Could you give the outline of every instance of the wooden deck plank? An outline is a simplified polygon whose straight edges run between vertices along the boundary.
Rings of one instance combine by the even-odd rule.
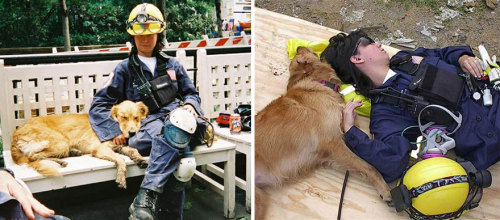
[[[275,99],[285,92],[286,85],[288,78],[288,66],[289,62],[286,51],[286,40],[293,38],[316,41],[327,39],[340,32],[319,25],[255,7],[254,25],[255,33],[255,92],[255,106],[257,112],[264,108],[269,102]],[[336,218],[345,169],[328,169],[324,168],[316,171],[308,176],[293,183],[287,184],[281,188],[267,191],[271,200],[266,219],[332,219]],[[405,212],[396,213],[395,209],[387,206],[379,197],[373,186],[359,175],[351,173],[347,186],[343,205],[342,218],[347,219],[409,219]],[[500,213],[496,212],[500,199],[500,164],[497,164],[489,168],[493,176],[493,182],[491,187],[484,190],[484,195],[479,207],[464,215],[461,219],[500,219]],[[397,50],[390,47],[383,48],[391,54],[395,54]]]

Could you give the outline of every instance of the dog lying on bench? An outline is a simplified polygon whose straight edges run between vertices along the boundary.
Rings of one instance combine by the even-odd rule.
[[[284,183],[296,180],[320,166],[325,165],[330,166],[337,165],[349,170],[359,172],[373,184],[385,202],[391,202],[390,189],[380,174],[376,169],[353,153],[344,143],[341,127],[344,103],[341,94],[324,85],[330,83],[340,85],[341,81],[334,73],[333,69],[327,64],[320,61],[316,55],[310,49],[300,46],[297,50],[297,54],[290,64],[290,75],[286,94],[273,101],[256,115],[255,130],[255,149],[256,219],[264,219],[266,207],[271,206],[267,202],[263,189],[278,187]]]
[[[62,158],[73,156],[79,156],[85,154],[90,154],[94,157],[110,161],[115,163],[117,167],[116,182],[120,188],[126,188],[126,166],[124,158],[117,153],[126,155],[142,168],[147,167],[148,163],[147,159],[141,156],[138,151],[134,148],[126,146],[118,146],[109,141],[101,143],[91,126],[88,118],[88,114],[65,114],[61,115],[42,116],[33,118],[27,121],[14,132],[11,148],[12,157],[15,163],[19,165],[26,164],[45,176],[60,176],[58,168],[68,165]],[[129,138],[129,133],[138,132],[140,127],[140,123],[148,114],[148,107],[141,102],[125,101],[112,107],[111,114],[112,118],[117,121],[124,136]]]

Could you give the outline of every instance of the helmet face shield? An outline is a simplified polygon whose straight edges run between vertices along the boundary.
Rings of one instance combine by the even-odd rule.
[[[132,10],[127,21],[127,32],[131,35],[143,35],[156,34],[162,32],[165,28],[165,23],[162,14],[158,8],[151,4],[145,3],[137,6]]]

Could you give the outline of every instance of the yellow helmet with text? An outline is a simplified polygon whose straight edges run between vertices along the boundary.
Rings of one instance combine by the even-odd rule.
[[[127,21],[127,32],[131,35],[148,35],[153,34],[160,33],[164,30],[166,25],[163,16],[161,12],[157,7],[152,4],[146,3],[142,3],[144,4],[137,5],[131,12]]]
[[[411,198],[413,207],[425,215],[436,215],[454,212],[460,209],[465,202],[469,191],[469,183],[467,179],[467,173],[463,167],[458,163],[450,159],[442,157],[427,159],[420,162],[411,167],[407,172],[403,180],[403,184],[409,189],[415,189],[415,197]],[[439,187],[431,185],[436,182]],[[454,184],[445,184],[447,183],[456,183]]]
[[[396,211],[405,211],[414,219],[442,219],[457,218],[469,210],[478,206],[482,196],[482,189],[490,186],[492,180],[491,173],[486,170],[477,170],[472,163],[468,161],[457,161],[444,157],[434,157],[429,159],[425,159],[415,164],[406,170],[399,182],[397,187],[393,188],[391,192]]]

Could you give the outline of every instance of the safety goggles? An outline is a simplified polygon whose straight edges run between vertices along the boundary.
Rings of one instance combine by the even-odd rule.
[[[153,17],[149,15],[139,14],[136,18],[131,21],[127,23],[128,28],[132,30],[132,32],[139,35],[144,33],[148,31],[152,34],[160,33],[162,31],[165,24],[154,17]]]
[[[357,52],[359,45],[361,45],[366,46],[370,44],[375,43],[375,41],[368,37],[362,37],[360,38],[359,38],[355,45],[355,46],[350,57],[351,57],[357,54]],[[353,80],[353,86],[357,89],[358,81],[355,75],[354,68],[354,64],[349,60],[351,71],[351,76]]]
[[[370,44],[375,43],[375,41],[368,37],[363,37],[359,38],[355,45],[354,49],[351,55],[352,56],[356,55],[357,54],[357,50],[360,44],[361,45],[366,46]]]

